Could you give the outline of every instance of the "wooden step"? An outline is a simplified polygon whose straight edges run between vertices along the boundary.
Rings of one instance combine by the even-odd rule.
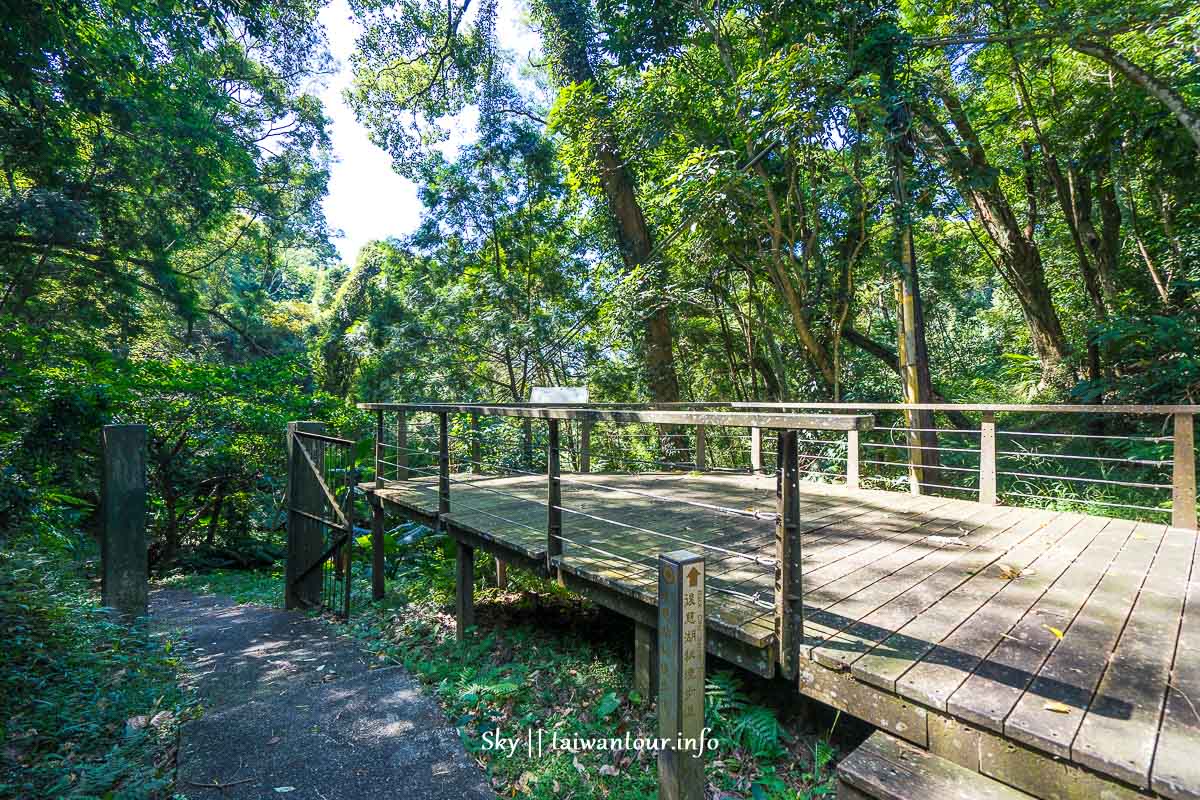
[[[1032,800],[1029,795],[921,749],[917,748],[881,731],[877,732],[838,765],[838,800]]]

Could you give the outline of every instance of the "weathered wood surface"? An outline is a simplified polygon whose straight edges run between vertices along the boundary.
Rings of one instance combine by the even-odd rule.
[[[146,532],[147,488],[146,465],[147,431],[146,425],[104,425],[102,432],[101,590],[103,604],[127,619],[141,617],[147,614],[148,582],[148,562]]]
[[[669,425],[754,426],[779,430],[870,430],[873,426],[873,417],[868,414],[794,414],[667,410],[613,410],[545,405],[538,406],[447,404],[359,403],[357,408],[373,411],[433,412],[439,414],[460,413],[531,419],[586,420],[595,422],[646,423]]]
[[[859,793],[838,796],[865,797],[880,800],[1030,800],[1029,795],[901,741],[885,733],[877,732],[838,765],[839,784]]]
[[[921,746],[927,746],[926,711],[957,717],[1022,751],[1053,756],[1096,781],[1115,780],[1173,798],[1200,800],[1200,592],[1194,532],[1154,524],[818,484],[799,482],[804,632],[798,669],[801,692],[864,718]],[[657,603],[656,558],[662,552],[705,544],[708,568],[707,628],[753,649],[775,647],[774,582],[776,484],[774,475],[687,473],[624,475],[562,473],[563,553],[555,565],[577,585],[591,585],[643,607]],[[451,479],[452,520],[515,553],[542,559],[546,555],[546,476],[455,476]],[[379,496],[437,515],[436,482],[420,479],[390,484]],[[759,513],[755,518],[684,505],[681,499]],[[1015,757],[993,742],[987,758],[996,770]]]

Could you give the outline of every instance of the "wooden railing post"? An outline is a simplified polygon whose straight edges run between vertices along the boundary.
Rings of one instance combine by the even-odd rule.
[[[847,433],[847,468],[846,476],[847,488],[854,489],[860,489],[860,431],[852,430]]]
[[[372,596],[374,600],[383,600],[385,595],[385,583],[384,579],[385,561],[385,514],[382,501],[376,493],[369,493],[368,498],[372,512]]]
[[[287,431],[288,473],[287,497],[288,501],[286,566],[285,573],[285,608],[292,609],[321,604],[322,570],[312,570],[302,579],[297,578],[320,557],[324,548],[323,526],[310,515],[320,516],[326,500],[319,481],[301,450],[305,445],[295,437],[294,432],[325,433],[325,425],[319,422],[288,422]],[[317,449],[312,458],[318,469],[324,469],[322,449]]]
[[[695,430],[695,467],[697,471],[705,471],[707,468],[706,445],[706,433],[704,425],[696,425]]]
[[[659,738],[668,744],[658,755],[659,797],[672,800],[704,800],[706,783],[701,740],[704,725],[705,645],[705,559],[686,550],[659,555],[658,598],[658,683]]]
[[[470,417],[470,434],[471,440],[470,444],[471,472],[475,474],[482,473],[481,445],[480,438],[481,434],[480,429],[480,418],[478,413],[472,413]]]
[[[1173,417],[1173,474],[1172,507],[1172,527],[1193,530],[1197,530],[1194,419],[1191,413],[1175,413]]]
[[[457,641],[464,641],[466,630],[474,625],[473,589],[474,585],[474,549],[461,541],[456,541],[456,637]]]
[[[593,424],[592,420],[584,420],[581,427],[580,442],[580,454],[578,468],[581,473],[590,473],[590,441]]]
[[[982,416],[980,435],[979,502],[989,505],[994,505],[998,502],[997,485],[996,430],[995,412],[987,411]]]
[[[643,703],[653,698],[658,688],[658,674],[657,633],[654,627],[635,621],[634,652],[634,688],[641,696]]]
[[[439,423],[439,514],[450,513],[450,461],[448,423],[448,412],[439,412]]]
[[[398,418],[397,425],[397,480],[408,480],[409,476],[408,464],[409,460],[407,418],[407,412],[403,408],[396,413]]]
[[[753,472],[758,473],[762,472],[763,468],[762,449],[762,429],[757,427],[750,427],[751,445],[751,468]]]
[[[101,552],[102,603],[127,620],[147,615],[148,581],[148,555],[146,537],[146,499],[147,489],[146,466],[147,431],[146,425],[104,425],[102,431],[102,513]]]
[[[779,466],[777,496],[775,610],[776,636],[779,646],[780,669],[785,677],[792,679],[797,675],[799,647],[803,635],[802,579],[800,529],[798,435],[796,430],[780,431],[778,452]]]
[[[386,484],[384,476],[384,466],[381,462],[385,460],[383,444],[384,436],[384,412],[380,409],[377,413],[374,454],[375,465],[375,488],[384,488]]]
[[[551,418],[548,422],[547,458],[547,488],[548,492],[547,509],[547,568],[552,569],[552,560],[562,554],[562,512],[559,441],[559,421]]]

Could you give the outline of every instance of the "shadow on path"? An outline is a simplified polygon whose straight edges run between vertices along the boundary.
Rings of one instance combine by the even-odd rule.
[[[205,708],[205,715],[183,727],[179,752],[177,792],[195,800],[257,798],[336,800],[355,798],[493,798],[485,777],[464,752],[456,729],[445,719],[435,700],[422,694],[415,679],[400,667],[374,668],[353,642],[333,636],[323,623],[300,614],[256,606],[238,606],[225,599],[175,590],[158,590],[151,595],[151,613],[156,625],[182,629],[188,641],[185,662]]]

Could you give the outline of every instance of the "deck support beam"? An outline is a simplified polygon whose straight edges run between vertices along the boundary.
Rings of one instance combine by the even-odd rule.
[[[497,556],[494,557],[495,567],[496,587],[500,590],[504,591],[508,589],[507,563]]]
[[[803,638],[802,578],[800,528],[798,433],[794,430],[786,430],[778,434],[778,457],[776,547],[775,619],[781,672],[788,679],[796,678],[800,644]]]
[[[1194,416],[1189,413],[1175,413],[1173,417],[1173,479],[1172,502],[1172,527],[1197,530],[1195,461]]]
[[[456,542],[456,639],[461,642],[465,639],[466,630],[475,624],[473,595],[474,583],[474,549],[460,540]]]
[[[376,494],[370,493],[368,498],[372,511],[372,531],[371,535],[372,547],[372,598],[377,601],[384,599],[385,593],[384,571],[385,567],[385,514],[382,502]]]
[[[702,472],[707,470],[706,441],[706,433],[704,424],[695,426],[695,470]]]
[[[658,683],[657,666],[658,668],[657,631],[652,627],[636,621],[634,625],[634,689],[640,694],[644,701],[649,701],[656,693]]]
[[[103,449],[101,558],[102,568],[102,601],[105,606],[114,609],[122,618],[131,619],[146,616],[148,592],[148,561],[146,535],[146,499],[147,489],[146,466],[147,430],[146,425],[105,425],[102,430]]]

